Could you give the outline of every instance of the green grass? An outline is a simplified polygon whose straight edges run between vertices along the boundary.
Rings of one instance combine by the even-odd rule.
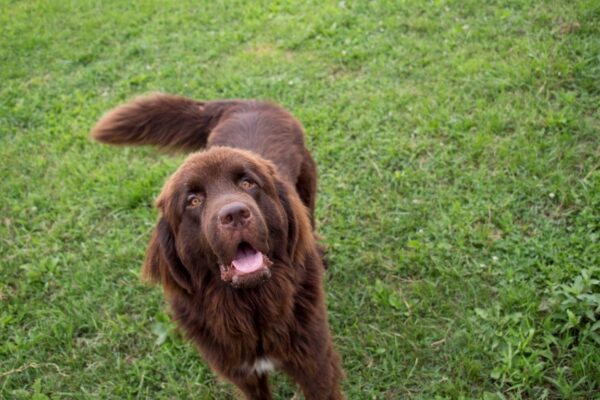
[[[88,131],[105,110],[141,93],[161,91],[205,99],[238,97],[271,99],[287,106],[304,124],[320,173],[317,220],[331,259],[327,279],[329,317],[347,374],[344,387],[349,399],[456,398],[592,399],[600,394],[600,5],[595,1],[447,1],[297,2],[193,1],[163,2],[0,1],[0,398],[205,399],[232,397],[232,387],[219,382],[170,323],[160,290],[140,284],[138,272],[157,212],[151,206],[165,179],[183,160],[146,148],[114,148],[90,142]],[[294,388],[278,374],[272,379],[277,398],[291,398]]]

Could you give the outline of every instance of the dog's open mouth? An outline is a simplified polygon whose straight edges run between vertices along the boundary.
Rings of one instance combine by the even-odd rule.
[[[253,287],[268,280],[271,275],[270,267],[272,263],[266,255],[256,249],[246,242],[241,242],[238,246],[234,259],[229,265],[220,264],[221,279],[225,282],[229,282],[234,288],[246,288]]]

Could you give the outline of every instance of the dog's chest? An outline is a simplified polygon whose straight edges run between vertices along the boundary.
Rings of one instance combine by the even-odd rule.
[[[274,371],[275,367],[275,363],[271,358],[265,357],[260,357],[255,360],[253,364],[244,363],[242,366],[242,369],[249,374],[253,374],[262,375]]]

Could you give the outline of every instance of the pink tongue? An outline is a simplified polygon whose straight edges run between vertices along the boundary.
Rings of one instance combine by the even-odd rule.
[[[232,263],[235,268],[240,272],[244,273],[248,273],[253,272],[261,268],[263,264],[263,257],[261,253],[252,248],[240,247],[237,251],[234,261]]]

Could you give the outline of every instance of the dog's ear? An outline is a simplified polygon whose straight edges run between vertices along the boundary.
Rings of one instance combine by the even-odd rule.
[[[167,294],[177,291],[184,291],[191,295],[192,291],[192,280],[189,273],[182,263],[177,254],[174,236],[168,223],[164,217],[161,217],[149,243],[144,264],[142,268],[142,277],[147,281],[155,283],[162,283],[164,289]]]
[[[313,233],[310,220],[307,209],[293,189],[278,178],[275,185],[279,199],[284,209],[286,215],[288,226],[288,253],[291,259],[295,262],[303,263],[306,253],[312,250],[311,245],[314,241],[311,237]]]
[[[148,244],[144,263],[141,270],[142,279],[147,282],[155,284],[161,282],[161,262],[160,248],[157,229],[155,228],[152,233],[152,236]]]

